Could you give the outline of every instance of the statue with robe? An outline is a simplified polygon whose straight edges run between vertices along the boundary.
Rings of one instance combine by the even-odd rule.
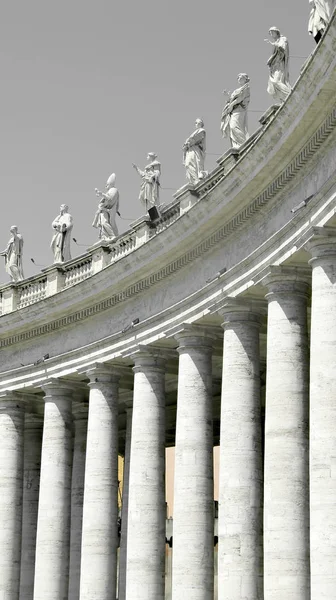
[[[206,133],[204,127],[204,123],[201,119],[197,119],[195,123],[195,130],[187,139],[183,146],[183,163],[186,169],[186,175],[188,182],[194,185],[207,176],[207,172],[204,170],[206,150]]]
[[[106,192],[101,192],[96,187],[95,191],[100,200],[92,225],[99,230],[99,239],[111,241],[118,236],[118,229],[116,223],[116,214],[120,216],[119,209],[119,191],[115,186],[116,176],[113,172],[108,179],[105,186]]]
[[[23,266],[22,257],[23,259],[23,240],[22,235],[18,233],[18,229],[17,226],[12,226],[10,229],[11,237],[9,241],[5,250],[0,253],[1,256],[4,256],[5,260],[5,267],[6,271],[11,277],[12,281],[16,283],[24,279]]]
[[[229,97],[223,110],[221,120],[221,129],[223,137],[229,137],[232,148],[238,148],[249,138],[247,123],[247,111],[250,100],[250,89],[249,82],[250,80],[247,74],[243,73],[238,75],[239,87],[231,93],[226,91],[223,92]]]
[[[63,203],[60,207],[60,214],[56,217],[52,223],[52,227],[54,230],[54,234],[51,243],[51,248],[54,255],[54,263],[62,263],[71,260],[70,244],[71,238],[71,233],[73,226],[73,220],[68,210],[68,206]]]
[[[271,37],[273,41],[266,39],[265,41],[273,46],[273,53],[267,62],[270,71],[267,91],[273,98],[275,102],[280,104],[284,102],[291,91],[291,87],[289,81],[289,46],[287,38],[281,35],[280,30],[273,26],[269,31]]]
[[[133,163],[133,168],[135,169],[142,179],[140,188],[139,199],[147,212],[151,207],[159,205],[160,178],[161,172],[161,164],[157,159],[157,155],[151,151],[147,156],[148,163],[142,171],[139,167]]]
[[[326,28],[331,16],[333,9],[333,0],[309,0],[310,6],[311,4],[311,9],[308,28],[309,34],[313,35],[313,36],[317,44],[319,42]]]

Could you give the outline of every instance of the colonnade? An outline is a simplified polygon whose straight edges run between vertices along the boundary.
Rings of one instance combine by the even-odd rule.
[[[326,228],[317,231],[308,246],[312,256],[309,270],[292,267],[271,267],[264,281],[265,301],[225,299],[214,308],[222,317],[224,331],[221,418],[218,533],[218,600],[309,600],[332,600],[336,587],[335,551],[336,543],[336,246],[334,234]],[[127,408],[124,480],[118,587],[117,583],[118,513],[118,396],[122,377],[117,365],[94,365],[86,373],[90,388],[88,413],[68,381],[55,380],[44,383],[44,419],[28,414],[25,394],[11,391],[0,397],[0,600],[123,600],[165,600],[165,382],[166,362],[164,350],[139,347],[132,355],[134,378],[133,400]],[[205,327],[185,325],[174,333],[178,355],[178,374],[175,461],[172,600],[214,600],[214,558],[212,380],[213,332]],[[266,409],[263,461],[260,391],[260,325],[267,312]],[[307,306],[311,294],[310,360],[309,354]]]

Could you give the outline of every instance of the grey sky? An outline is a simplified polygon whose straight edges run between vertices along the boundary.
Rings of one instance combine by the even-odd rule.
[[[11,224],[17,224],[24,237],[24,265],[26,277],[37,272],[29,257],[44,265],[52,264],[52,255],[49,247],[52,234],[51,223],[63,201],[68,203],[75,222],[73,233],[78,242],[89,245],[97,240],[97,231],[90,227],[97,204],[94,187],[102,188],[109,174],[115,170],[121,201],[121,213],[124,218],[136,218],[143,213],[138,202],[139,178],[130,163],[135,162],[143,168],[148,150],[157,152],[162,163],[162,188],[179,189],[185,182],[181,148],[184,140],[191,133],[196,116],[204,119],[207,132],[207,169],[214,167],[217,156],[223,154],[229,145],[221,137],[219,126],[223,102],[222,89],[235,89],[237,73],[244,71],[251,77],[250,134],[256,129],[259,116],[272,102],[266,92],[268,72],[266,63],[272,49],[263,42],[270,26],[277,25],[289,39],[291,58],[291,82],[295,83],[304,59],[316,46],[307,32],[309,0],[243,0],[239,2],[185,0],[151,1],[59,0],[55,3],[48,0],[22,0],[3,3],[0,42],[1,96],[0,186],[2,209],[0,228],[0,246],[5,248]],[[163,189],[162,201],[171,202],[173,191]],[[0,282],[9,280],[0,262]],[[120,231],[127,229],[128,221],[118,221]],[[72,244],[73,257],[82,250]]]

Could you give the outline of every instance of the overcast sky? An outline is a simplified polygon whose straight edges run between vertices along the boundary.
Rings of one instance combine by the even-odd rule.
[[[316,45],[307,32],[309,0],[243,0],[239,2],[186,0],[153,1],[61,0],[8,0],[2,4],[0,44],[1,96],[0,188],[2,208],[0,227],[0,247],[4,248],[9,238],[9,226],[17,224],[24,238],[24,267],[26,277],[37,272],[29,257],[44,266],[52,263],[50,240],[52,235],[51,222],[58,215],[60,203],[67,203],[74,218],[73,236],[86,247],[71,246],[74,257],[97,240],[97,232],[91,225],[97,202],[94,187],[102,189],[109,174],[116,171],[120,195],[120,208],[123,218],[134,219],[143,213],[138,200],[139,178],[131,166],[133,161],[143,168],[148,151],[157,152],[162,165],[162,201],[169,203],[175,190],[185,183],[181,149],[186,137],[193,131],[195,118],[203,117],[207,133],[207,170],[214,168],[217,159],[229,146],[222,138],[219,127],[223,102],[222,89],[235,90],[237,73],[246,71],[251,79],[250,134],[256,129],[259,117],[272,102],[266,91],[268,75],[267,61],[272,49],[263,42],[270,26],[278,26],[289,39],[291,58],[291,83],[295,82],[304,60]],[[9,281],[1,258],[0,281]],[[118,221],[119,231],[126,230],[130,221]]]

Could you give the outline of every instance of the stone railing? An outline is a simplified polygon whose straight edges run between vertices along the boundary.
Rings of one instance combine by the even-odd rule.
[[[17,309],[22,308],[45,298],[47,293],[47,278],[44,274],[43,276],[35,277],[32,281],[24,282],[17,290]]]
[[[92,272],[92,256],[86,256],[80,260],[77,259],[75,263],[69,266],[65,265],[64,268],[64,288],[67,288],[76,284],[86,279],[91,276]]]

